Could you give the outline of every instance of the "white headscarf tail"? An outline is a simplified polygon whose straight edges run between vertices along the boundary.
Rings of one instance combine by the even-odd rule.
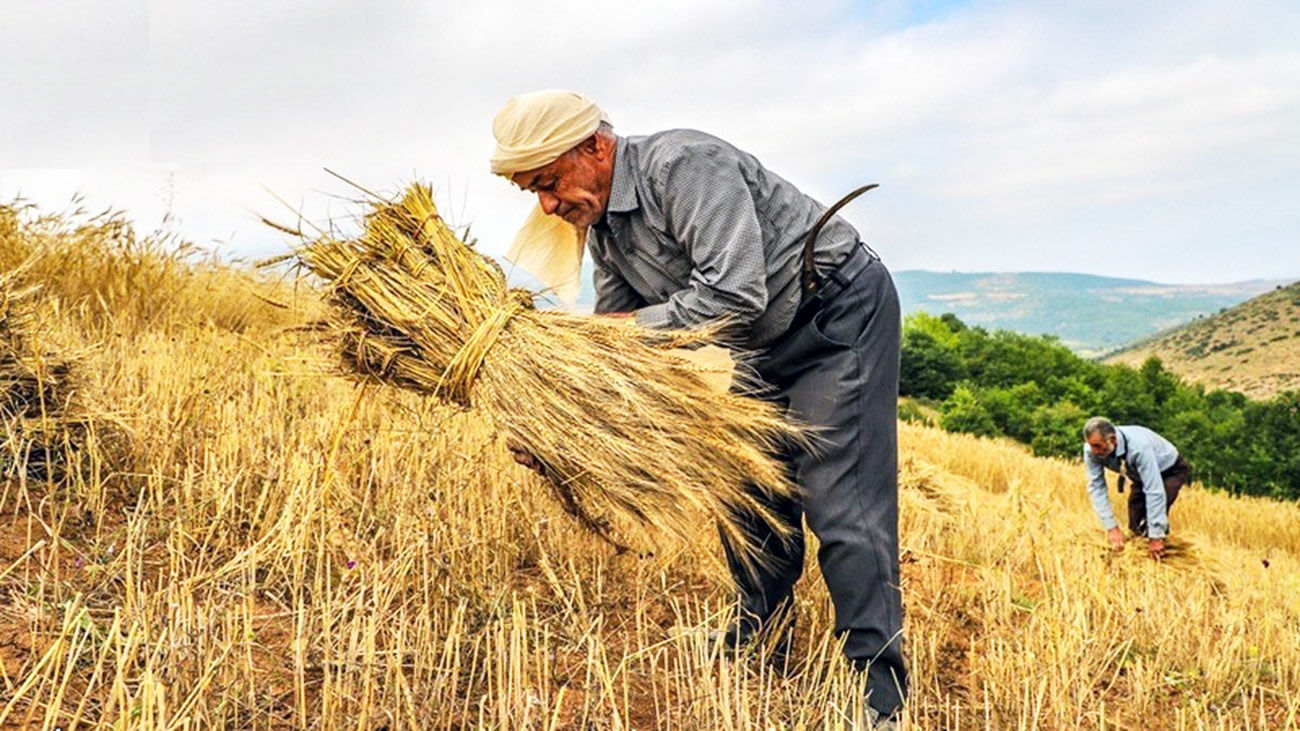
[[[585,242],[585,230],[581,236],[574,226],[557,216],[546,214],[539,206],[535,206],[516,236],[505,258],[531,274],[570,308],[574,307],[580,291],[582,254]]]

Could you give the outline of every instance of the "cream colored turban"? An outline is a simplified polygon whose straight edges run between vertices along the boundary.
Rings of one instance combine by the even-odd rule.
[[[600,108],[584,96],[575,92],[560,90],[545,90],[510,98],[493,121],[493,133],[497,141],[497,147],[491,161],[491,172],[508,177],[515,173],[537,169],[552,162],[595,132],[600,122],[609,120]]]
[[[516,173],[533,170],[549,164],[593,134],[607,117],[599,107],[581,94],[562,90],[546,90],[512,97],[493,120],[493,133],[498,145],[491,159],[491,172],[508,178]],[[582,254],[586,231],[579,231],[558,216],[547,215],[538,204],[533,210],[516,236],[506,256],[507,260],[525,269],[571,307],[580,291]]]

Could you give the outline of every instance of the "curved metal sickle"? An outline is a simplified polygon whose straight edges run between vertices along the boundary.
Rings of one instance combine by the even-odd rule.
[[[803,251],[801,279],[801,291],[804,299],[812,296],[820,285],[815,268],[813,258],[816,239],[824,226],[838,211],[861,195],[879,186],[879,184],[873,183],[858,188],[843,197],[827,209],[816,222],[805,241]]]

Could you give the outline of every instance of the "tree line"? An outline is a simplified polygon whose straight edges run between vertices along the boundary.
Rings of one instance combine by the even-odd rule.
[[[947,430],[986,436],[1007,436],[1027,444],[1036,455],[1080,459],[1083,446],[1081,429],[1088,416],[1104,415],[1117,424],[1142,424],[1168,437],[1193,466],[1194,478],[1206,485],[1241,494],[1300,500],[1300,391],[1288,391],[1266,401],[1251,400],[1240,394],[1184,382],[1152,355],[1138,369],[1083,359],[1054,338],[967,326],[951,313],[938,316],[920,311],[907,317],[903,333],[900,393],[916,401],[902,406],[899,415],[909,420],[930,420],[919,404],[938,409],[938,425]]]

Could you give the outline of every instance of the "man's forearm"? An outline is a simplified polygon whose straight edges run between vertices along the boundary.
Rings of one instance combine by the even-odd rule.
[[[1089,496],[1096,514],[1106,530],[1117,528],[1118,524],[1109,500],[1104,481],[1098,490],[1094,482],[1088,486]]]
[[[640,308],[635,312],[638,323],[646,327],[657,329],[688,329],[714,323],[726,323],[729,336],[742,339],[762,313],[766,303],[757,296],[739,295],[724,297],[713,291],[696,287],[676,292],[665,302]]]
[[[1166,537],[1169,529],[1169,524],[1167,516],[1167,502],[1162,481],[1153,489],[1144,487],[1147,491],[1145,496],[1147,511],[1148,537],[1153,539]]]

